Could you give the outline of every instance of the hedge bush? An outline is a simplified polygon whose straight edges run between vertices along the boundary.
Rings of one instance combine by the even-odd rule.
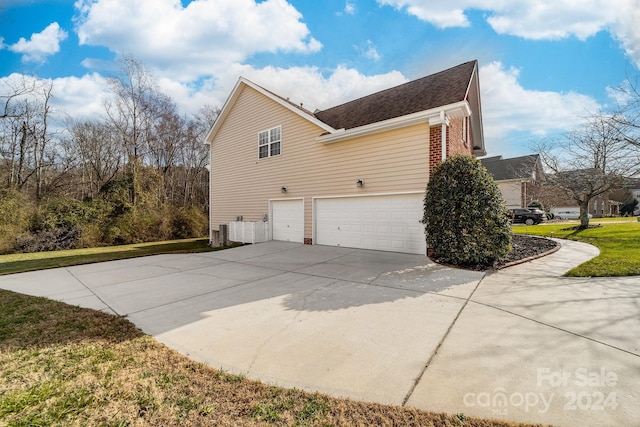
[[[451,157],[437,167],[428,184],[424,200],[424,216],[422,221],[425,225],[427,245],[433,252],[433,257],[440,262],[467,267],[489,267],[507,256],[510,250],[511,234],[510,222],[501,193],[492,176],[480,162],[469,155],[457,155]]]

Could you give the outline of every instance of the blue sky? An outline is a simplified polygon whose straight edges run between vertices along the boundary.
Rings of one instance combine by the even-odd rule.
[[[610,0],[510,0],[451,0],[447,2],[427,0],[192,0],[0,0],[0,84],[21,74],[53,80],[58,112],[80,118],[100,114],[106,91],[105,78],[115,73],[114,61],[123,54],[131,55],[151,69],[162,90],[173,98],[185,113],[192,113],[205,104],[221,106],[240,75],[312,109],[325,108],[474,59],[479,61],[486,143],[489,154],[511,156],[530,153],[530,141],[572,128],[588,113],[612,107],[616,101],[610,88],[620,86],[627,77],[640,74],[640,0],[617,0],[613,9]]]

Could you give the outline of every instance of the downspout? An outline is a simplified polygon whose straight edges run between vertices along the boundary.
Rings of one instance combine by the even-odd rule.
[[[447,124],[445,119],[445,115],[444,111],[440,111],[440,118],[442,122],[442,127],[441,132],[442,136],[441,149],[442,161],[444,162],[446,159],[446,151],[447,145],[446,147],[447,135]]]

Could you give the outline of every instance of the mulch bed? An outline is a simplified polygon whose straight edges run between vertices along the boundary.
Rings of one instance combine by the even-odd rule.
[[[463,268],[481,271],[491,269],[498,269],[503,268],[541,256],[561,246],[555,241],[543,237],[515,234],[513,234],[511,244],[512,248],[506,259],[495,263],[491,266],[485,265],[452,265],[439,261],[437,255],[428,255],[433,261],[443,265],[447,265],[458,268]]]
[[[512,248],[507,258],[494,267],[496,268],[500,268],[513,263],[541,255],[554,249],[560,245],[552,240],[540,237],[515,234],[512,237]]]

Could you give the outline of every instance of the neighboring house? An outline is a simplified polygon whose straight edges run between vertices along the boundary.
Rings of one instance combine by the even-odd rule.
[[[544,181],[544,172],[539,154],[534,154],[513,158],[503,159],[502,156],[491,157],[480,159],[481,162],[493,176],[501,192],[507,208],[526,208],[530,202],[538,199],[541,186]]]
[[[236,221],[255,222],[266,228],[270,239],[305,243],[426,254],[426,246],[422,219],[424,193],[432,170],[446,157],[456,153],[485,155],[477,61],[471,61],[432,75],[321,111],[311,112],[244,78],[239,79],[206,139],[210,147],[211,168],[210,179],[210,224],[212,241],[216,241],[220,225]]]
[[[568,197],[566,193],[561,189],[551,185],[543,187],[540,195],[540,199],[546,209],[555,214],[562,212],[579,212],[579,203]],[[619,209],[623,203],[617,201],[615,195],[619,191],[616,189],[612,189],[592,198],[589,203],[588,212],[593,217],[599,217],[614,216],[619,214]]]
[[[602,217],[614,216],[619,215],[619,210],[623,203],[613,200],[609,198],[609,192],[606,192],[591,199],[589,203],[588,213],[597,218]],[[549,208],[552,213],[556,214],[560,211],[575,211],[579,212],[579,204],[573,200],[564,197],[555,200],[555,202],[545,204],[545,207]]]

